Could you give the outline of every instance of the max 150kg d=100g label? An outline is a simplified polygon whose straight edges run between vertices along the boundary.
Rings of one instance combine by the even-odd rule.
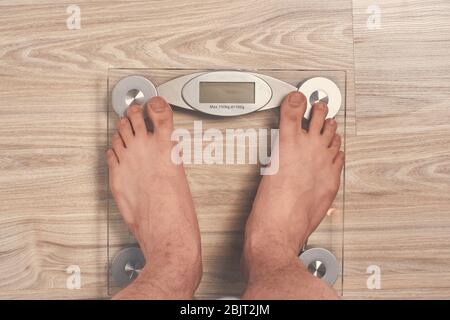
[[[226,304],[222,307],[190,305],[190,304],[185,305],[180,308],[180,315],[194,315],[205,316],[209,318],[216,314],[235,316],[244,316],[248,315],[257,317],[263,315],[269,315],[270,310],[269,305],[263,305],[241,304]]]

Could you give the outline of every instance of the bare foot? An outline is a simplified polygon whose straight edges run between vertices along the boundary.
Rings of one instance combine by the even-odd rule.
[[[337,124],[335,120],[325,120],[328,109],[324,103],[315,104],[308,132],[301,128],[301,122],[306,109],[306,99],[303,94],[295,92],[288,95],[282,104],[280,114],[279,151],[279,171],[274,175],[267,175],[262,178],[246,227],[246,235],[243,258],[244,271],[248,276],[248,267],[258,254],[270,247],[275,247],[273,259],[297,259],[299,252],[305,241],[323,219],[335,198],[340,185],[340,176],[344,162],[344,154],[340,151],[341,139],[336,133]]]
[[[172,108],[160,97],[150,99],[146,109],[154,127],[154,133],[147,132],[142,108],[138,106],[130,107],[126,116],[118,122],[118,132],[113,136],[112,147],[107,153],[111,191],[126,224],[137,240],[148,263],[136,282],[138,283],[144,273],[153,285],[167,291],[167,298],[189,297],[197,287],[201,277],[201,256],[199,227],[183,166],[174,164],[171,159],[173,143],[170,139],[173,128]]]

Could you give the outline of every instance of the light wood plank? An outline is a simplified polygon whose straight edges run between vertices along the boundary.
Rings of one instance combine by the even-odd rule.
[[[450,220],[449,216],[450,210],[450,150],[438,147],[446,145],[450,142],[448,135],[436,133],[401,136],[368,136],[352,138],[347,136],[347,147],[351,152],[347,155],[346,172],[345,270],[344,281],[344,293],[347,298],[448,298],[450,291],[449,281],[450,277]],[[381,290],[369,290],[366,285],[367,277],[366,270],[371,264],[381,267]]]
[[[0,227],[2,231],[0,235],[0,294],[1,298],[21,297],[25,298],[33,294],[41,293],[40,297],[55,297],[53,290],[57,290],[62,298],[101,297],[106,295],[106,270],[105,266],[106,252],[106,226],[104,222],[106,218],[106,180],[104,161],[104,150],[93,148],[49,148],[43,149],[9,150],[0,152],[0,198],[1,208]],[[70,290],[66,288],[67,273],[66,268],[71,265],[78,265],[81,269],[81,290]]]
[[[450,128],[448,103],[450,96],[450,2],[445,0],[421,1],[401,1],[383,0],[376,3],[381,11],[381,27],[377,30],[369,30],[366,23],[369,15],[366,11],[373,0],[354,1],[355,58],[357,98],[357,135],[408,133],[429,132],[440,130],[449,132]]]
[[[107,120],[107,114],[103,112],[73,113],[65,113],[53,112],[55,113],[6,114],[1,116],[2,124],[0,127],[0,145],[2,150],[31,148],[32,149],[54,147],[96,147],[105,148],[107,145],[107,136],[106,132]]]
[[[450,294],[449,282],[449,247],[450,214],[449,177],[450,155],[447,149],[449,133],[447,104],[449,99],[448,74],[450,70],[449,59],[449,44],[448,1],[378,1],[381,12],[381,29],[369,30],[366,24],[369,15],[366,11],[372,1],[354,1],[355,65],[357,116],[357,136],[347,136],[345,251],[344,293],[347,298],[365,299],[370,298],[448,298]],[[381,272],[381,290],[368,290],[366,283],[368,276],[365,271],[369,265],[379,265]]]

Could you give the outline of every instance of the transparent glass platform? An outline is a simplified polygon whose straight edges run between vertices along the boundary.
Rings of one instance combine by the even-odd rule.
[[[195,297],[212,299],[224,296],[239,296],[244,289],[245,284],[241,275],[239,266],[245,222],[250,210],[261,176],[258,164],[190,164],[185,166],[198,217],[201,231],[204,275]],[[193,133],[194,121],[201,121],[203,131],[213,128],[223,131],[227,129],[267,129],[278,128],[279,108],[256,112],[238,117],[220,117],[203,114],[199,112],[174,107],[174,118],[175,128],[184,128]],[[338,265],[338,278],[333,287],[342,295],[344,211],[344,184],[342,183],[333,207],[333,213],[325,218],[319,227],[308,240],[308,247],[328,249],[336,258]],[[286,70],[260,69],[250,71],[265,74],[284,81],[296,86],[307,79],[320,76],[328,78],[337,84],[342,94],[343,104],[336,118],[339,132],[345,146],[346,96],[346,71],[320,70]],[[138,246],[124,223],[110,194],[108,200],[108,251],[109,271],[108,292],[111,296],[120,289],[113,277],[111,265],[118,252],[125,248]],[[108,69],[108,97],[111,97],[111,90],[121,78],[132,75],[143,75],[157,86],[180,76],[207,70],[189,69]],[[110,143],[118,117],[114,111],[109,100],[108,113],[108,142]]]

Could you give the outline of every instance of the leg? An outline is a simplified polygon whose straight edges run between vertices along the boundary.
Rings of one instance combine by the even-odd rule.
[[[183,166],[174,164],[171,159],[173,143],[170,138],[173,130],[172,109],[162,98],[156,97],[150,100],[147,106],[147,111],[154,127],[154,133],[147,132],[142,109],[136,105],[128,109],[127,116],[118,122],[118,131],[113,138],[112,147],[107,153],[111,191],[126,224],[137,240],[148,263],[137,279],[125,289],[118,293],[114,298],[119,299],[191,299],[200,281],[202,269],[201,262],[200,233],[191,195]]]
[[[282,104],[280,112],[280,121],[279,144],[275,147],[279,150],[278,171],[275,175],[264,176],[260,183],[250,216],[247,222],[242,263],[244,272],[248,279],[248,286],[242,298],[247,299],[334,299],[338,298],[336,292],[321,281],[310,274],[298,259],[298,254],[305,241],[321,222],[332,203],[339,188],[340,176],[344,162],[344,154],[339,151],[341,143],[340,138],[336,133],[336,120],[326,120],[327,106],[321,103],[315,105],[308,133],[301,128],[301,120],[306,109],[306,98],[300,93],[290,93]]]

